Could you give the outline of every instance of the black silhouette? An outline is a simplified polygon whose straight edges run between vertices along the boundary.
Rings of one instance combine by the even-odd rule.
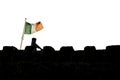
[[[36,50],[38,48],[42,50],[42,48],[37,45],[36,42],[36,38],[32,38],[31,46]]]
[[[82,80],[105,80],[114,79],[112,80],[120,79],[119,77],[120,67],[119,69],[120,63],[120,45],[117,45],[107,46],[106,49],[98,50],[96,50],[95,46],[87,46],[83,49],[85,50],[77,50],[75,51],[72,46],[65,46],[61,47],[59,51],[54,50],[54,48],[50,46],[44,46],[43,49],[36,44],[36,38],[33,38],[32,41],[31,46],[28,46],[24,49],[26,50],[19,50],[13,46],[5,46],[4,45],[3,50],[0,51],[0,79],[3,80],[48,80],[52,79],[57,80],[65,79]],[[37,51],[37,48],[41,49],[41,51]]]

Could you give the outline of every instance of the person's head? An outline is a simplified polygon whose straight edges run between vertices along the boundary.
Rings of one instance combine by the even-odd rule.
[[[32,38],[32,43],[36,43],[36,38]]]

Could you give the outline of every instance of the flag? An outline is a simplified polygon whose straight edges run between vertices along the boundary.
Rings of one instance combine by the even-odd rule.
[[[39,31],[43,29],[43,26],[41,22],[38,22],[34,24],[26,22],[25,23],[25,29],[24,34],[31,34]]]

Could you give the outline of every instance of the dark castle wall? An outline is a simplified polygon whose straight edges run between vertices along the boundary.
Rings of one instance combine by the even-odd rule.
[[[50,47],[51,46],[46,46],[40,51],[38,51],[34,50],[32,46],[28,46],[24,49],[26,50],[19,50],[15,47],[5,46],[1,52],[0,50],[0,76],[1,80],[7,79],[18,80],[44,80],[53,79],[58,80],[72,78],[70,79],[77,80],[75,79],[84,80],[88,79],[97,80],[102,80],[115,79],[119,78],[119,74],[120,68],[119,70],[120,62],[119,64],[120,56],[120,46],[108,46],[107,45],[106,50],[95,50],[97,49],[93,46],[86,46],[84,50],[83,51],[81,50],[75,51],[72,46],[66,47],[60,47],[62,48],[58,51],[55,51],[54,48]]]

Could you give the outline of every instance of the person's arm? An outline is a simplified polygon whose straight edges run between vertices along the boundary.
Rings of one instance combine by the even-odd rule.
[[[42,48],[36,44],[36,47],[42,50]]]

